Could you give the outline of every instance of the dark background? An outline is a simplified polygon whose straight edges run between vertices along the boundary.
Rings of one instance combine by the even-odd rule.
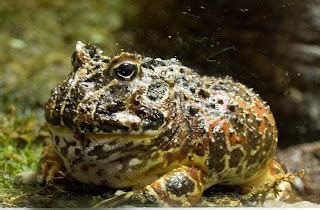
[[[121,47],[156,57],[170,58],[174,56],[181,60],[185,65],[192,67],[202,74],[220,76],[228,75],[254,89],[270,105],[278,124],[279,132],[279,146],[284,147],[294,144],[319,140],[320,128],[320,34],[320,2],[307,0],[286,1],[270,0],[256,1],[246,0],[234,1],[230,0],[212,1],[193,1],[189,0],[177,1],[164,0],[153,4],[146,0],[138,3],[139,12],[136,16],[125,18],[121,33],[128,33],[133,35],[133,40],[120,39]]]

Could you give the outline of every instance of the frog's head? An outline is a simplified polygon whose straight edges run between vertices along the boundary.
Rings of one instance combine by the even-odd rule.
[[[169,118],[173,117],[175,107],[172,102],[174,83],[177,74],[176,69],[180,69],[180,63],[176,59],[164,60],[159,59],[145,58],[140,55],[129,53],[122,53],[113,57],[104,56],[101,50],[92,45],[88,45],[78,42],[75,51],[72,56],[72,63],[73,69],[66,80],[53,89],[52,94],[45,107],[45,114],[47,122],[54,126],[61,127],[65,127],[84,134],[93,134],[97,133],[108,134],[157,135],[170,122]]]

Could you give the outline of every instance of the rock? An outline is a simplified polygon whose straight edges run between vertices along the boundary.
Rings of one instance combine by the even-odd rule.
[[[281,201],[269,200],[264,203],[263,207],[281,207],[290,208],[294,207],[299,208],[320,208],[320,205],[313,203],[312,203],[308,201],[301,201],[293,203],[288,203]]]
[[[277,156],[284,164],[290,172],[296,172],[303,169],[305,173],[301,178],[297,177],[295,181],[294,188],[298,196],[305,200],[306,200],[320,204],[320,193],[319,189],[320,181],[320,142],[315,142],[313,143],[308,143],[292,146],[284,150],[278,152]]]
[[[14,183],[19,185],[23,184],[32,185],[30,184],[35,184],[37,181],[37,172],[33,171],[25,171],[27,172],[22,172],[18,174],[14,177]]]

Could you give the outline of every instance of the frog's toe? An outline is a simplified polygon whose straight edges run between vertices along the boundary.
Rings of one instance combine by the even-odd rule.
[[[53,161],[47,161],[45,162],[41,162],[40,165],[40,171],[36,178],[38,183],[44,183],[47,185],[51,185],[54,181],[56,177],[58,177],[59,172],[61,168],[61,166],[59,162]]]
[[[275,196],[274,194],[269,196],[271,197],[269,198],[281,201],[282,200],[289,200],[292,194],[292,183],[291,183],[287,181],[281,181],[277,186],[279,193]]]
[[[45,147],[44,152],[39,164],[39,173],[38,173],[36,178],[37,182],[41,184],[44,183],[47,185],[49,185],[53,183],[55,178],[56,178],[61,170],[62,170],[63,166],[62,160],[60,158],[56,153],[55,150],[52,145],[49,145]]]
[[[259,177],[252,181],[241,186],[243,190],[253,197],[259,197],[258,202],[262,203],[266,200],[284,200],[289,199],[292,194],[292,185],[294,181],[296,175],[291,173],[287,173],[287,171],[283,168],[281,164],[273,160],[266,169],[263,173],[261,173]]]
[[[37,183],[37,172],[35,171],[25,171],[27,172],[22,172],[18,174],[14,177],[14,183],[20,185],[31,185]]]

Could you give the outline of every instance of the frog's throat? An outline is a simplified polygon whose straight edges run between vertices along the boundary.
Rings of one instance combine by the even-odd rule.
[[[115,139],[123,141],[129,140],[132,141],[148,141],[157,138],[162,132],[159,130],[151,131],[149,130],[143,133],[134,132],[128,133],[115,132],[113,133],[101,133],[103,132],[97,133],[93,133],[81,134],[67,127],[55,126],[49,124],[48,126],[51,133],[51,134],[63,136],[71,136],[69,135],[76,136],[80,136],[77,138],[82,139],[89,139],[100,140],[102,141],[108,139]]]

